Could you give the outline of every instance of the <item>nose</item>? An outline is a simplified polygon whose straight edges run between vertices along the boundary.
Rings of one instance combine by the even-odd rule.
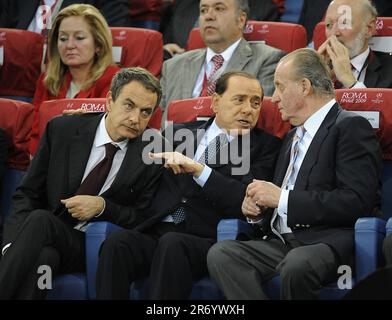
[[[252,111],[252,103],[249,98],[248,100],[245,101],[242,106],[241,111],[242,114],[250,114]]]
[[[213,8],[208,8],[204,14],[203,13],[204,18],[206,21],[210,21],[215,19],[215,13]]]
[[[276,103],[280,101],[280,100],[277,93],[277,92],[275,88],[273,95],[272,94],[272,99],[271,99],[273,103]]]
[[[74,48],[75,46],[75,39],[73,37],[69,37],[69,38],[66,43],[66,47],[69,48]]]
[[[128,114],[128,120],[133,123],[136,124],[139,122],[140,112],[141,111],[137,108],[133,108]]]

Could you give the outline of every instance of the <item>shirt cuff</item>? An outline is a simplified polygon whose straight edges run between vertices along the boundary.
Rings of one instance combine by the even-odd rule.
[[[198,178],[194,177],[193,178],[196,183],[201,187],[205,187],[204,186],[212,172],[212,169],[206,165],[204,165],[202,172]]]
[[[9,247],[10,247],[12,243],[9,243],[5,245],[2,249],[2,255],[4,255]]]
[[[281,192],[281,193],[278,206],[278,213],[282,213],[287,215],[288,207],[288,200],[289,192],[290,190],[283,189]]]
[[[95,214],[95,218],[99,217],[101,214],[102,216],[102,214],[105,210],[106,206],[106,202],[104,198],[102,197],[100,198],[102,198],[104,203],[103,204],[103,208],[100,213],[99,212],[96,216]]]
[[[265,218],[261,218],[257,220],[253,220],[247,217],[246,218],[247,222],[252,225],[261,225],[264,219]]]
[[[363,82],[357,81],[353,87],[351,88],[354,89],[363,88],[367,88]]]

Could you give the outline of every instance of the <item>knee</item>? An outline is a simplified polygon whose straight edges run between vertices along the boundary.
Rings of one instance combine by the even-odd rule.
[[[289,278],[291,282],[294,279],[299,279],[297,280],[303,279],[312,272],[311,264],[310,264],[306,255],[302,255],[301,252],[294,252],[297,250],[291,250],[286,256],[278,266],[277,268],[280,273],[281,280],[282,282]]]
[[[183,239],[183,234],[175,232],[169,232],[165,234],[159,239],[157,250],[157,251],[162,252],[173,252],[178,254],[179,252],[184,251],[185,247]]]
[[[45,226],[49,224],[52,220],[54,216],[50,211],[39,209],[32,211],[28,216],[25,223],[29,225],[30,226]]]
[[[126,235],[127,231],[117,231],[110,233],[103,242],[100,249],[100,255],[105,254],[105,252],[115,252],[120,248],[126,244]]]
[[[53,247],[43,247],[41,251],[38,259],[37,262],[38,265],[48,265],[52,267],[52,269],[56,269],[58,266],[60,262],[60,255],[58,251]]]
[[[214,244],[209,250],[207,256],[207,265],[209,270],[218,269],[219,269],[223,266],[231,263],[232,261],[233,256],[229,253],[230,249],[230,246],[233,241],[222,241]]]

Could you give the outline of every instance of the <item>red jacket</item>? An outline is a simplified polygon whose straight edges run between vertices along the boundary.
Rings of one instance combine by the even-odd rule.
[[[32,155],[35,154],[39,141],[38,132],[39,134],[39,111],[41,104],[45,101],[66,98],[66,94],[69,88],[72,77],[69,71],[65,75],[65,82],[58,95],[53,97],[48,91],[44,84],[44,80],[45,74],[41,74],[37,82],[37,86],[33,100],[34,109],[35,109],[29,146],[29,150]],[[75,98],[101,98],[106,96],[110,88],[112,78],[116,72],[121,69],[116,65],[110,65],[105,71],[103,75],[88,89],[80,91]]]

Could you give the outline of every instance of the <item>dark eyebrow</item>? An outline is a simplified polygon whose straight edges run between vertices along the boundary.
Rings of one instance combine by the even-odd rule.
[[[132,99],[128,98],[126,98],[125,97],[124,102],[128,103],[132,105],[136,105],[135,104]]]

